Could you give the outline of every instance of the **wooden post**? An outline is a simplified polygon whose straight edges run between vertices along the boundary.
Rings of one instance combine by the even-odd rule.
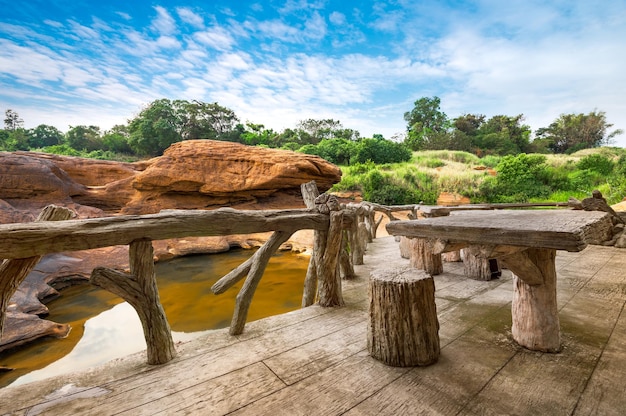
[[[501,273],[499,265],[497,260],[479,257],[468,250],[463,250],[464,275],[469,278],[484,281],[489,281],[495,278],[500,277]]]
[[[424,270],[427,273],[434,276],[443,273],[443,264],[441,258],[441,254],[432,254],[432,250],[429,245],[427,240],[422,238],[412,238],[410,241],[410,265],[416,268]]]
[[[462,261],[461,250],[455,250],[448,252],[442,253],[442,261],[447,262],[458,262]]]
[[[342,230],[342,239],[340,255],[339,261],[340,265],[340,269],[342,278],[346,280],[351,280],[356,278],[356,276],[353,265],[350,252],[350,230]]]
[[[423,366],[435,363],[440,356],[439,326],[435,301],[435,287],[432,277],[423,271],[407,266],[393,269],[380,269],[372,272],[369,285],[369,301],[368,350],[371,356],[391,366]]]
[[[156,280],[152,244],[149,239],[138,239],[129,244],[130,270],[130,275],[119,271],[100,267],[93,270],[90,279],[91,283],[119,296],[129,303],[136,310],[142,324],[147,347],[147,362],[154,365],[167,363],[176,356],[176,352],[169,324],[160,301]]]
[[[501,258],[503,262],[514,274],[514,294],[512,304],[512,335],[515,341],[522,346],[535,351],[552,352],[559,352],[561,348],[560,328],[557,305],[556,278],[556,270],[555,263],[556,251],[551,249],[542,249],[530,248],[523,252]]]
[[[305,307],[313,305],[315,302],[317,290],[317,283],[318,279],[317,272],[316,257],[315,253],[324,252],[325,249],[328,232],[315,230],[313,240],[313,251],[309,263],[304,283],[302,303],[301,306]],[[314,180],[301,185],[301,191],[306,207],[310,209],[315,209],[315,199],[319,196],[319,192]]]
[[[0,339],[2,336],[7,309],[11,298],[20,285],[43,256],[33,256],[33,257],[17,259],[6,259],[0,265]],[[66,208],[53,205],[49,205],[42,210],[35,221],[37,222],[50,221],[58,221],[67,220],[75,216],[74,212]]]
[[[341,247],[342,235],[343,211],[330,211],[330,226],[324,253],[315,253],[318,279],[318,304],[325,307],[340,306],[344,305],[339,267],[339,255]]]
[[[400,254],[402,258],[409,259],[411,258],[411,239],[408,237],[403,236],[399,236],[400,239],[399,244]]]

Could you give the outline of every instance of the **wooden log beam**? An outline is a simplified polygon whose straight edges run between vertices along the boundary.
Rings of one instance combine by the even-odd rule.
[[[7,309],[11,298],[20,285],[40,260],[43,255],[36,255],[31,257],[23,258],[6,259],[0,265],[0,339],[2,336]],[[36,222],[61,221],[67,220],[75,216],[74,212],[66,208],[52,205],[48,205],[42,210],[35,221]]]
[[[252,299],[269,261],[271,257],[281,245],[290,238],[293,232],[283,231],[277,231],[271,237],[254,255],[255,259],[252,263],[246,279],[241,289],[236,298],[235,310],[232,319],[229,333],[232,335],[238,335],[242,333],[246,322],[247,316]]]
[[[520,279],[530,286],[541,285],[544,283],[546,277],[543,268],[544,264],[538,264],[536,256],[531,255],[538,249],[528,249],[526,250],[513,253],[499,258],[499,259],[504,265],[507,268]]]
[[[145,238],[151,240],[198,236],[212,236],[238,234],[247,234],[274,231],[289,231],[303,229],[328,230],[328,215],[317,213],[307,209],[248,211],[223,208],[216,210],[170,210],[148,215],[128,215],[55,222],[14,224],[0,224],[0,258],[22,258],[57,252],[82,250],[119,245],[126,245],[135,240]]]
[[[90,279],[91,283],[119,296],[129,303],[136,310],[141,322],[147,347],[147,362],[152,365],[163,364],[170,361],[176,356],[176,352],[169,324],[161,304],[157,286],[153,256],[153,249],[151,241],[146,239],[132,241],[129,248],[130,266],[130,275],[116,270],[100,267],[93,270]]]

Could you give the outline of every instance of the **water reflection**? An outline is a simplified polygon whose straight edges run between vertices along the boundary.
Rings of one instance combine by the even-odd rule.
[[[42,340],[18,351],[0,353],[0,364],[16,369],[0,376],[0,386],[21,384],[91,367],[145,349],[145,342],[139,319],[133,308],[114,295],[89,285],[64,289],[61,297],[48,305],[50,312],[49,320],[70,324],[73,330],[65,340]],[[185,257],[157,264],[157,278],[161,300],[176,341],[185,341],[199,335],[199,331],[227,327],[231,321],[236,295],[242,283],[218,296],[213,295],[210,288],[217,280],[251,256],[254,252],[247,250],[237,250],[222,254]],[[287,251],[277,254],[270,262],[252,303],[248,316],[249,321],[297,309],[301,301],[303,283],[309,259]]]

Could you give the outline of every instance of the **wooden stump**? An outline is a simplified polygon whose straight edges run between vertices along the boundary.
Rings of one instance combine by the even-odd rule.
[[[401,257],[406,259],[410,259],[411,255],[411,239],[407,237],[403,236],[400,236],[399,239],[400,239],[399,244],[400,253]]]
[[[379,270],[372,272],[369,285],[369,303],[368,350],[371,356],[391,366],[405,367],[410,366],[426,366],[436,362],[440,354],[439,329],[435,301],[435,290],[433,278],[425,272],[408,266],[397,268]]]
[[[467,250],[464,250],[463,254],[464,272],[465,276],[472,279],[484,281],[489,281],[501,276],[501,270],[498,261],[494,259],[481,258],[471,253]]]
[[[441,258],[441,254],[432,254],[432,251],[426,239],[420,238],[412,238],[410,241],[410,263],[412,267],[423,270],[427,273],[434,276],[443,273],[443,263]]]
[[[442,261],[447,262],[461,262],[462,260],[461,251],[459,250],[454,250],[456,251],[445,252],[447,253],[442,253]]]

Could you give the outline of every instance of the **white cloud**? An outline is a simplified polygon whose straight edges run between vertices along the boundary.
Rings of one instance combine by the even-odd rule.
[[[220,50],[228,50],[232,48],[235,43],[235,40],[230,33],[220,26],[215,26],[207,29],[207,30],[200,32],[195,32],[193,36],[196,41],[206,46]]]
[[[170,35],[176,32],[176,25],[174,20],[167,10],[159,5],[154,7],[157,13],[157,17],[153,19],[151,26],[156,32],[162,35]]]
[[[200,29],[204,28],[204,20],[202,16],[196,13],[188,7],[178,7],[176,11],[181,20],[195,27],[196,28]]]

